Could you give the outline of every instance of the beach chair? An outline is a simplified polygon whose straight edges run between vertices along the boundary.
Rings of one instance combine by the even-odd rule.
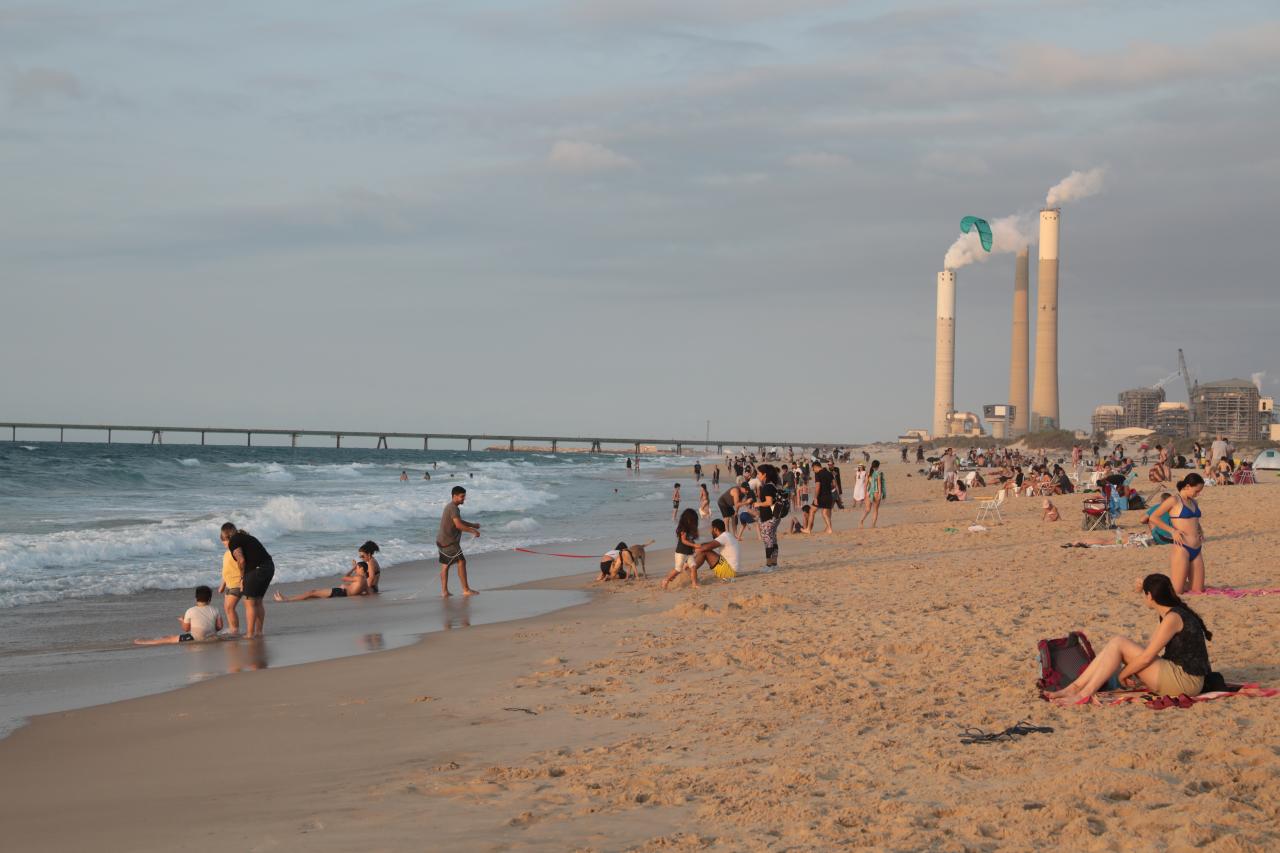
[[[1234,483],[1238,485],[1247,484],[1255,484],[1257,483],[1253,468],[1249,463],[1242,463],[1241,467],[1236,470],[1233,477]]]
[[[1114,487],[1109,483],[1101,481],[1101,493],[1086,498],[1082,503],[1082,529],[1088,531],[1103,529],[1108,529],[1112,526],[1111,497]]]
[[[1002,507],[1007,495],[1007,490],[1001,488],[993,498],[980,500],[978,508],[978,512],[975,518],[975,524],[988,520],[994,523],[1003,523]]]

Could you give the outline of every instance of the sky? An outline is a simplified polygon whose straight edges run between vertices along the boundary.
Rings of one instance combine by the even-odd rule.
[[[1049,187],[1074,170],[1102,169],[1101,191],[1062,205],[1060,315],[1062,425],[1087,428],[1094,405],[1174,373],[1180,346],[1200,381],[1263,373],[1264,392],[1280,393],[1275,246],[1280,157],[1280,16],[1273,2],[835,2],[831,0],[558,0],[554,2],[300,2],[190,4],[173,0],[4,3],[0,15],[0,420],[702,437],[795,442],[884,440],[931,421],[935,280],[962,216],[1035,215]],[[1013,255],[995,254],[958,272],[956,403],[962,410],[1007,400]],[[1175,378],[1169,399],[1187,397]]]

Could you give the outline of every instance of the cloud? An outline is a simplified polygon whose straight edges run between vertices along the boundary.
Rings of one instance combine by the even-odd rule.
[[[947,252],[943,263],[944,269],[958,269],[975,262],[984,262],[995,254],[1014,253],[1027,246],[1031,241],[1031,231],[1032,219],[1029,214],[1016,214],[989,221],[992,231],[992,248],[989,253],[981,247],[979,237],[976,229],[957,238]]]
[[[797,169],[817,171],[836,171],[846,169],[852,166],[852,161],[843,155],[822,151],[801,152],[790,156],[786,159],[787,165]]]
[[[24,105],[39,106],[49,101],[61,99],[80,99],[83,95],[83,90],[78,78],[72,73],[50,68],[33,68],[12,74],[9,83],[9,91],[12,102],[16,105]]]
[[[635,167],[635,161],[602,145],[586,141],[560,140],[553,144],[548,156],[548,163],[554,168],[560,171],[583,174],[613,171]]]

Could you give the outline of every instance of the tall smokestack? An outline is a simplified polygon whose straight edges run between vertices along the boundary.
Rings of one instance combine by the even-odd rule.
[[[1059,228],[1060,208],[1045,208],[1040,213],[1039,246],[1039,262],[1037,288],[1038,305],[1034,393],[1030,428],[1035,431],[1048,426],[1059,429],[1058,350],[1058,283],[1059,261]]]
[[[1028,301],[1029,283],[1029,248],[1024,246],[1016,253],[1011,340],[1010,384],[1008,400],[1015,408],[1011,431],[1014,437],[1028,432],[1029,416],[1029,305]]]
[[[932,433],[934,437],[946,436],[948,432],[948,416],[954,409],[955,307],[956,273],[952,270],[945,270],[937,274],[937,301],[935,379],[935,391]]]

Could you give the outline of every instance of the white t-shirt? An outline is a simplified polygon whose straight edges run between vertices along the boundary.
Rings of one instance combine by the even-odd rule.
[[[218,611],[210,605],[197,605],[188,609],[184,615],[184,621],[190,625],[190,632],[196,640],[204,640],[217,634],[217,621],[219,617]]]
[[[718,550],[721,556],[728,564],[736,570],[740,568],[739,557],[739,543],[736,538],[727,531],[716,537],[715,541],[719,542],[723,546]]]

